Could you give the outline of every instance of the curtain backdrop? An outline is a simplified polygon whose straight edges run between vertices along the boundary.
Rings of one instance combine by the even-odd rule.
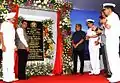
[[[54,65],[53,72],[51,73],[56,74],[61,74],[62,72],[62,52],[63,48],[62,41],[62,37],[60,27],[60,19],[61,15],[60,17],[60,11],[58,11],[57,14],[57,43],[56,47],[57,45],[56,50],[56,56]]]
[[[18,23],[18,19],[19,7],[17,4],[13,4],[11,5],[10,5],[12,9],[11,8],[11,12],[16,12],[16,14],[14,18],[15,18],[15,22],[13,23],[15,28],[17,28]]]
[[[13,23],[15,28],[17,28],[18,22],[18,18],[19,6],[17,4],[13,4],[11,5],[10,5],[12,9],[11,8],[11,12],[16,12],[16,14],[14,18],[15,18],[15,22]],[[14,54],[14,60],[15,64],[14,69],[16,79],[18,76],[18,56],[16,51]]]

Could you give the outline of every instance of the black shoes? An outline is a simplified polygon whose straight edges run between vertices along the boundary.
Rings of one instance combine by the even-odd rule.
[[[103,75],[107,78],[110,78],[111,76],[111,74],[105,74]]]
[[[84,75],[84,73],[82,72],[80,72],[80,75]]]
[[[73,75],[84,75],[84,73],[82,72],[78,73],[76,72],[72,72]]]

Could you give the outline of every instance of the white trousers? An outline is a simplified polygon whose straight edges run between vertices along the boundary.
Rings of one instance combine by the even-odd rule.
[[[3,52],[3,81],[8,82],[10,82],[14,80],[15,79],[14,66],[14,50],[12,49],[6,49],[6,52]]]
[[[120,62],[119,49],[119,38],[115,36],[116,37],[110,36],[106,38],[106,46],[108,58],[109,63],[111,72],[112,72],[112,76],[113,80],[115,79],[120,81]]]
[[[91,66],[92,68],[91,73],[95,74],[99,74],[100,72],[100,67],[99,54],[99,46],[94,46],[89,44],[89,48],[90,58]]]

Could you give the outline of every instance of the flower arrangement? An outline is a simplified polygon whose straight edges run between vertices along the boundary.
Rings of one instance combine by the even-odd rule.
[[[54,51],[54,43],[52,30],[53,28],[52,29],[53,21],[54,20],[49,19],[51,20],[46,20],[42,21],[43,27],[44,27],[43,30],[43,42],[44,46],[43,44],[44,50],[44,57],[47,58],[53,58],[54,56],[53,57]]]
[[[33,76],[46,75],[47,75],[51,74],[52,70],[52,66],[53,67],[51,63],[45,63],[47,64],[41,63],[37,62],[39,63],[33,63],[29,65],[27,65],[26,70],[26,74],[28,77]]]
[[[72,59],[71,55],[72,57],[72,53],[71,42],[71,35],[67,36],[65,39],[64,37],[63,44],[63,48],[64,46],[63,51],[63,73],[66,74],[71,74],[72,72],[73,66]]]
[[[61,9],[61,15],[60,28],[63,30],[61,32],[63,36],[63,74],[71,74],[72,73],[73,65],[72,58],[71,55],[72,57],[72,52],[71,39],[72,35],[71,37],[71,28],[70,15],[70,11],[72,7],[73,6],[69,3],[64,3],[62,8]]]
[[[0,4],[0,18],[1,16],[3,20],[4,18],[4,14],[7,14],[8,12],[8,8],[7,10],[3,4]]]
[[[3,14],[7,14],[8,12],[8,10],[2,5],[0,5],[0,15]]]

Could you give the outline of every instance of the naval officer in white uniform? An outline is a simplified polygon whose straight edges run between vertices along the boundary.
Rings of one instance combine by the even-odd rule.
[[[107,79],[111,82],[116,82],[120,81],[120,64],[119,49],[119,44],[120,28],[120,21],[118,16],[114,11],[113,13],[115,5],[116,4],[110,3],[104,3],[103,6],[104,12],[107,17],[106,20],[107,18],[107,22],[105,26],[106,43],[106,47],[108,59],[110,67],[110,69],[112,73],[112,74],[111,78],[109,78]]]
[[[2,63],[3,67],[3,81],[5,81],[7,83],[8,82],[9,83],[15,80],[14,65],[14,51],[16,50],[15,41],[15,31],[13,23],[14,19],[15,13],[12,12],[7,14],[4,22],[2,23],[0,32],[3,34],[2,43],[3,57],[3,65]]]
[[[89,72],[90,76],[91,74],[98,75],[100,72],[100,68],[99,55],[99,51],[100,45],[95,42],[98,42],[99,41],[99,37],[97,35],[96,30],[95,32],[96,26],[94,24],[94,20],[90,19],[87,19],[87,25],[89,29],[87,31],[86,39],[90,40],[89,41],[89,46],[90,60],[92,69],[90,74]]]

